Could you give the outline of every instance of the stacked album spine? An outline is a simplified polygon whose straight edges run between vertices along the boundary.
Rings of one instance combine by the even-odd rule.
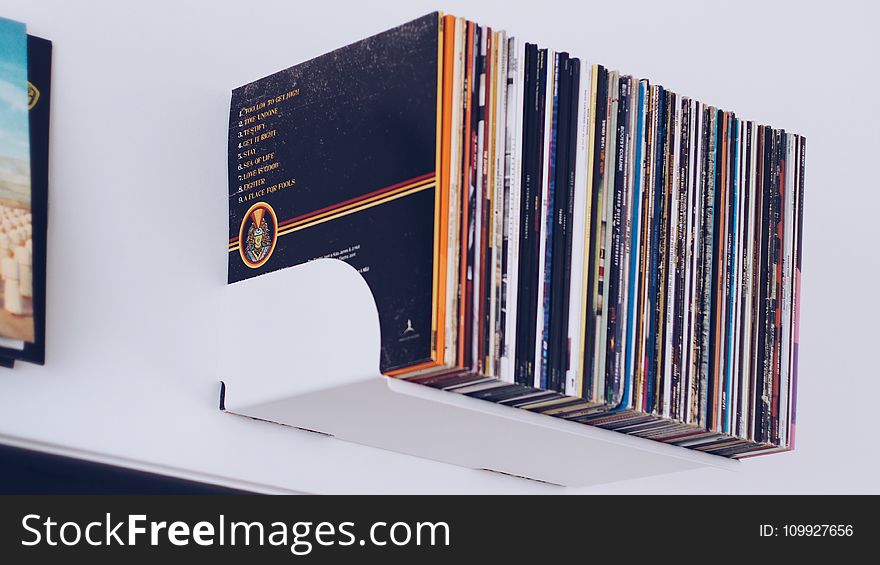
[[[794,441],[803,204],[806,140],[801,136],[751,121],[639,78],[529,43],[457,17],[443,16],[442,79],[441,248],[447,249],[437,276],[444,286],[443,369],[398,375],[428,385],[495,402],[729,457],[740,457],[793,448]]]

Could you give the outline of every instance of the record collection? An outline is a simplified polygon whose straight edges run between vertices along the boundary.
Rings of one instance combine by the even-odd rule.
[[[434,13],[234,90],[232,98],[229,138],[229,283],[326,256],[346,261],[361,273],[375,296],[382,336],[381,367],[384,374],[493,402],[732,458],[783,451],[794,446],[803,201],[806,141],[802,136],[751,121],[639,78],[453,16]]]
[[[0,17],[0,366],[12,368],[16,359],[43,365],[45,357],[45,316],[50,81],[52,43],[47,40],[28,35],[25,24]]]

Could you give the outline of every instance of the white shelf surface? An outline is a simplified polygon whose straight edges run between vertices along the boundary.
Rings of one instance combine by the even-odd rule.
[[[518,476],[562,486],[587,486],[707,467],[734,470],[740,465],[736,461],[542,415],[380,375],[378,366],[380,330],[375,303],[366,282],[351,266],[337,260],[320,260],[235,283],[226,290],[223,327],[238,330],[223,332],[220,345],[220,370],[224,383],[224,408],[236,414],[327,434],[339,439],[467,467]]]
[[[880,114],[871,111],[868,93],[880,90],[876,69],[878,2],[782,3],[748,0],[724,5],[626,0],[605,3],[517,2],[430,0],[296,3],[266,0],[256,7],[229,0],[186,2],[161,0],[133,5],[105,0],[5,0],[0,15],[27,22],[31,32],[54,40],[51,160],[47,366],[0,371],[0,441],[269,491],[336,493],[880,493],[880,449],[876,449],[877,349],[880,302],[873,299],[878,279],[876,157],[880,152]],[[230,89],[439,8],[506,29],[516,35],[657,81],[683,94],[736,111],[738,115],[805,134],[808,139],[797,451],[743,461],[736,473],[707,468],[578,488],[563,488],[406,455],[222,413],[218,408],[217,350],[224,327],[221,315],[226,283],[226,140]],[[716,41],[720,22],[728,29],[744,30],[745,41]],[[618,28],[590,24],[617,20],[627,14],[627,38],[622,40]]]

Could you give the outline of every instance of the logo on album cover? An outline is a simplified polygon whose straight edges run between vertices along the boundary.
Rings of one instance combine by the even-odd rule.
[[[273,208],[266,203],[256,203],[248,210],[242,222],[239,237],[239,249],[242,260],[249,268],[257,268],[266,263],[273,253],[277,238],[277,218]]]
[[[399,333],[398,342],[404,342],[420,338],[421,334],[415,328],[411,319],[407,317],[405,326],[400,334]]]
[[[36,105],[40,97],[40,93],[38,89],[34,85],[28,81],[27,83],[28,105],[28,110],[33,109]]]

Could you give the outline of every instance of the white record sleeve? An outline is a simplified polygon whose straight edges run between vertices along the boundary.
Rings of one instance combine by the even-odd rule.
[[[586,243],[587,189],[588,141],[590,122],[590,102],[592,65],[585,61],[581,61],[580,80],[578,87],[578,102],[577,141],[575,171],[575,196],[573,205],[571,278],[569,306],[568,349],[568,359],[565,383],[565,394],[571,396],[580,396],[579,384],[583,369],[578,353],[581,336],[581,325],[584,287],[584,252]]]
[[[508,230],[508,277],[506,323],[508,330],[505,336],[505,353],[503,357],[502,379],[511,383],[515,383],[515,360],[517,325],[517,301],[519,253],[522,158],[525,51],[525,42],[512,39],[512,50],[515,54],[514,64],[509,65],[509,75],[514,82],[513,94],[514,98],[513,103],[508,105],[508,121],[513,123],[512,134],[508,136],[511,162],[510,196],[507,214],[509,219]]]

